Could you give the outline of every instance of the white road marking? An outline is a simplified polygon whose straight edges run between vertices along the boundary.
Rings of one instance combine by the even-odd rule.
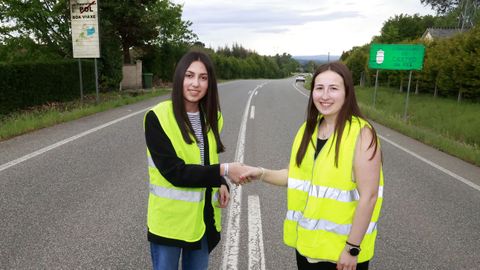
[[[384,137],[379,135],[380,138],[385,141],[398,148],[420,160],[437,169],[452,177],[477,190],[478,191],[480,191],[480,186],[467,179],[462,177],[443,167],[431,161],[426,159],[415,153],[407,149],[388,139]]]
[[[16,159],[1,165],[0,166],[0,172],[35,157],[45,153],[56,148],[90,134],[109,126],[141,113],[143,113],[150,108],[147,108],[127,115],[117,119],[91,129],[76,135],[63,140],[56,143],[40,149],[36,151]]]
[[[255,106],[251,106],[250,115],[250,119],[254,119],[255,111]]]
[[[248,234],[249,232],[248,241],[248,270],[265,270],[265,260],[263,239],[262,226],[261,212],[259,198],[256,194],[255,196],[248,196]]]
[[[293,87],[300,93],[306,97],[308,98],[309,96],[302,91],[298,88],[297,89],[296,83],[293,83]]]
[[[224,241],[224,250],[221,270],[238,270],[238,256],[240,253],[239,249],[240,229],[240,219],[241,207],[242,187],[240,186],[232,185],[230,191],[231,197],[227,219],[226,232],[226,238]],[[248,117],[248,113],[253,96],[256,90],[262,87],[265,83],[257,86],[253,91],[249,91],[250,95],[247,102],[243,115],[238,137],[234,161],[243,163],[244,159],[245,136]]]

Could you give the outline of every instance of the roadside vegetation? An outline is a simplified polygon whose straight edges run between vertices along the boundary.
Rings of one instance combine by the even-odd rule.
[[[97,105],[95,94],[85,96],[83,103],[79,99],[70,102],[58,103],[50,103],[40,106],[33,107],[28,109],[12,113],[8,115],[0,115],[0,141],[35,130],[55,125],[60,123],[74,120],[86,116],[118,107],[148,99],[168,93],[171,90],[165,89],[155,89],[152,91],[133,91],[100,93],[99,98],[99,102]]]
[[[402,133],[449,154],[456,156],[475,165],[480,166],[480,117],[480,105],[477,103],[472,103],[464,102],[460,104],[454,100],[443,98],[434,98],[429,95],[410,95],[406,122],[403,118],[405,107],[405,103],[406,93],[400,93],[397,89],[385,88],[378,88],[376,98],[375,107],[373,107],[373,96],[374,88],[357,87],[356,92],[361,108],[368,118],[379,123]]]
[[[406,92],[401,92],[393,88],[379,87],[377,91],[375,107],[373,105],[374,88],[355,86],[356,94],[361,109],[365,116],[374,121],[442,151],[480,167],[480,117],[480,104],[467,102],[459,103],[455,100],[451,99],[435,97],[428,95],[410,93],[406,121],[403,117],[405,108]],[[307,77],[304,87],[310,90],[311,78]]]

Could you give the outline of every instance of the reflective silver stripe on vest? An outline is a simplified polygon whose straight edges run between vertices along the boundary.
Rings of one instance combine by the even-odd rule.
[[[326,198],[336,200],[342,202],[350,202],[359,200],[359,195],[357,190],[356,189],[348,191],[349,190],[342,190],[334,188],[322,186],[318,186],[314,185],[313,186],[309,192],[309,196],[311,196],[319,198]]]
[[[212,201],[213,203],[218,202],[219,194],[219,192],[215,192],[213,196],[212,197]]]
[[[295,189],[301,191],[308,192],[310,188],[310,182],[308,181],[299,180],[294,178],[290,178],[289,176],[288,181],[288,188]]]
[[[298,222],[299,226],[303,227],[304,229],[311,230],[322,230],[342,235],[349,235],[352,225],[350,224],[337,224],[333,222],[326,220],[318,220],[310,219],[303,217],[302,212],[289,210],[287,213],[286,219],[293,221]],[[366,232],[368,234],[374,232],[377,228],[377,222],[371,222]]]
[[[203,201],[204,197],[204,192],[202,191],[187,191],[169,188],[158,186],[151,184],[150,185],[150,193],[162,198],[192,202],[199,202]]]
[[[360,197],[357,189],[351,190],[343,190],[330,187],[321,186],[313,185],[312,187],[309,181],[304,181],[292,178],[288,178],[288,188],[294,189],[305,192],[309,192],[309,196],[320,198],[324,198],[331,199],[342,202],[347,202],[358,201]],[[378,197],[383,197],[383,186],[379,186]]]
[[[148,156],[148,166],[151,167],[156,168],[155,164],[154,163],[152,158],[150,157],[152,156]]]

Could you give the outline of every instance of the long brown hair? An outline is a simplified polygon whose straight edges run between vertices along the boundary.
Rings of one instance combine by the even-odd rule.
[[[220,108],[217,84],[217,82],[212,62],[209,56],[204,52],[196,50],[191,50],[184,55],[177,64],[174,75],[173,82],[171,99],[175,118],[180,129],[184,140],[188,145],[194,142],[190,136],[191,134],[196,139],[192,126],[187,115],[184,103],[183,88],[183,84],[186,71],[192,62],[199,61],[205,65],[208,75],[208,86],[206,95],[199,101],[200,113],[204,115],[206,131],[212,130],[216,141],[217,149],[217,153],[224,152],[225,148],[220,138],[219,133],[218,124]]]
[[[312,78],[311,89],[308,103],[306,125],[300,146],[297,152],[296,159],[297,166],[300,166],[305,155],[309,143],[315,144],[312,140],[312,136],[318,122],[319,112],[313,101],[313,92],[315,80],[318,75],[328,70],[333,71],[343,78],[345,89],[345,101],[338,114],[336,121],[335,129],[333,135],[336,139],[335,150],[335,166],[338,167],[338,158],[341,145],[341,140],[347,120],[350,124],[353,116],[361,118],[368,122],[361,112],[357,103],[354,89],[354,85],[352,75],[347,66],[340,62],[332,62],[330,63],[324,64],[317,68]],[[375,156],[377,149],[377,135],[375,130],[369,122],[373,137],[368,148],[374,147],[374,152],[370,158],[370,161]]]

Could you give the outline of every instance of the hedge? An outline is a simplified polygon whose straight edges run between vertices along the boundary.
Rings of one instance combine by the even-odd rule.
[[[51,102],[69,101],[80,97],[80,84],[78,66],[78,60],[61,60],[63,61],[27,63],[0,63],[0,114],[6,114],[33,106],[45,104]],[[95,92],[95,84],[94,63],[90,60],[82,60],[83,94]]]

